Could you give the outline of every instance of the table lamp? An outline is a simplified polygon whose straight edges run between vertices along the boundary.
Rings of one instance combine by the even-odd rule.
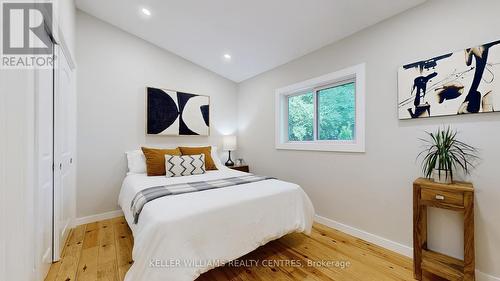
[[[237,140],[236,136],[224,136],[223,141],[223,150],[229,152],[229,156],[228,159],[225,164],[227,166],[234,166],[234,162],[231,159],[231,151],[233,151],[237,149]]]

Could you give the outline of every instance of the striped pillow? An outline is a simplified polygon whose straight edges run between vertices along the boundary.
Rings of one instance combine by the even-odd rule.
[[[205,165],[205,154],[199,154],[197,155],[184,155],[180,156],[174,155],[165,155],[165,163],[166,177],[174,177],[194,175],[199,174],[203,174],[206,172]]]

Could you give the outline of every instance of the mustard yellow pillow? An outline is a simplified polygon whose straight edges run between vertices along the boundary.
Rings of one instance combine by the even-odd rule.
[[[211,156],[211,148],[212,147],[209,146],[205,147],[179,147],[180,151],[181,151],[182,155],[193,155],[204,154],[205,156],[205,166],[206,170],[218,170],[216,167],[214,162]]]
[[[174,155],[178,156],[182,155],[179,148],[171,149],[160,149],[141,147],[146,159],[147,173],[148,176],[157,176],[166,175],[165,164],[165,155]]]

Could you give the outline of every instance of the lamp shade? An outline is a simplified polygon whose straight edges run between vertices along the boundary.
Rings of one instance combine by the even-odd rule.
[[[237,149],[237,140],[236,136],[224,136],[223,141],[223,150],[226,151],[233,151]]]

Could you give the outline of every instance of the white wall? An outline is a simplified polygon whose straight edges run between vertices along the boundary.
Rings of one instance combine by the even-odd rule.
[[[8,70],[0,69],[0,207],[0,219],[2,223],[0,239],[0,280],[11,280],[28,281],[39,280],[35,268],[35,250],[40,237],[35,228],[35,218],[36,186],[35,177],[37,172],[36,167],[35,146],[37,139],[35,132],[35,109],[37,100],[35,80],[35,74],[38,70]],[[64,0],[63,8],[59,10],[59,17],[65,17],[64,23],[60,22],[62,31],[65,37],[72,38],[74,31],[74,8],[71,0]]]
[[[77,28],[76,49],[78,65],[78,140],[77,193],[77,216],[82,217],[119,209],[117,201],[122,181],[126,173],[126,164],[125,151],[139,149],[141,145],[175,146],[179,144],[201,144],[206,143],[221,146],[221,135],[235,133],[237,128],[236,93],[236,84],[194,64],[80,11],[77,14]],[[171,89],[211,96],[211,137],[179,137],[145,136],[145,90],[147,86]]]
[[[328,218],[408,246],[412,248],[412,181],[421,174],[415,159],[420,149],[419,137],[424,137],[424,130],[433,130],[443,124],[450,124],[462,132],[460,136],[469,143],[481,149],[482,163],[475,173],[472,179],[476,187],[476,228],[477,268],[482,271],[500,277],[500,223],[498,219],[500,212],[500,177],[498,161],[500,157],[500,114],[492,114],[437,118],[421,120],[398,121],[397,110],[397,68],[403,64],[499,39],[500,35],[499,1],[443,1],[432,1],[376,25],[338,42],[240,84],[238,97],[240,154],[257,173],[268,174],[301,184],[312,199],[318,214]],[[366,154],[276,150],[274,146],[274,90],[278,88],[345,68],[362,62],[366,62]],[[430,246],[457,256],[463,255],[460,231],[460,216],[437,211],[431,214]]]
[[[2,137],[0,140],[0,219],[5,219],[6,210],[4,206],[4,199],[6,195],[6,188],[7,184],[6,179],[6,169],[7,165],[6,160],[4,156],[6,152],[6,140]],[[6,248],[6,243],[5,232],[0,232],[0,280],[6,280],[6,260],[7,260],[5,248]],[[0,131],[6,131],[7,122],[5,118],[6,114],[5,99],[6,95],[0,94]],[[1,75],[0,80],[1,85],[4,83]],[[2,93],[4,89],[0,85],[0,93]]]
[[[23,281],[34,280],[34,261],[35,235],[33,206],[34,202],[34,147],[35,143],[34,130],[34,104],[35,100],[34,77],[34,70],[0,70],[0,94],[1,98],[0,115],[2,132],[0,146],[0,156],[2,175],[0,181],[0,203],[2,210],[0,217],[2,224],[1,230],[2,234],[0,248],[1,255],[6,255],[0,260],[2,263],[2,280],[18,280]]]

